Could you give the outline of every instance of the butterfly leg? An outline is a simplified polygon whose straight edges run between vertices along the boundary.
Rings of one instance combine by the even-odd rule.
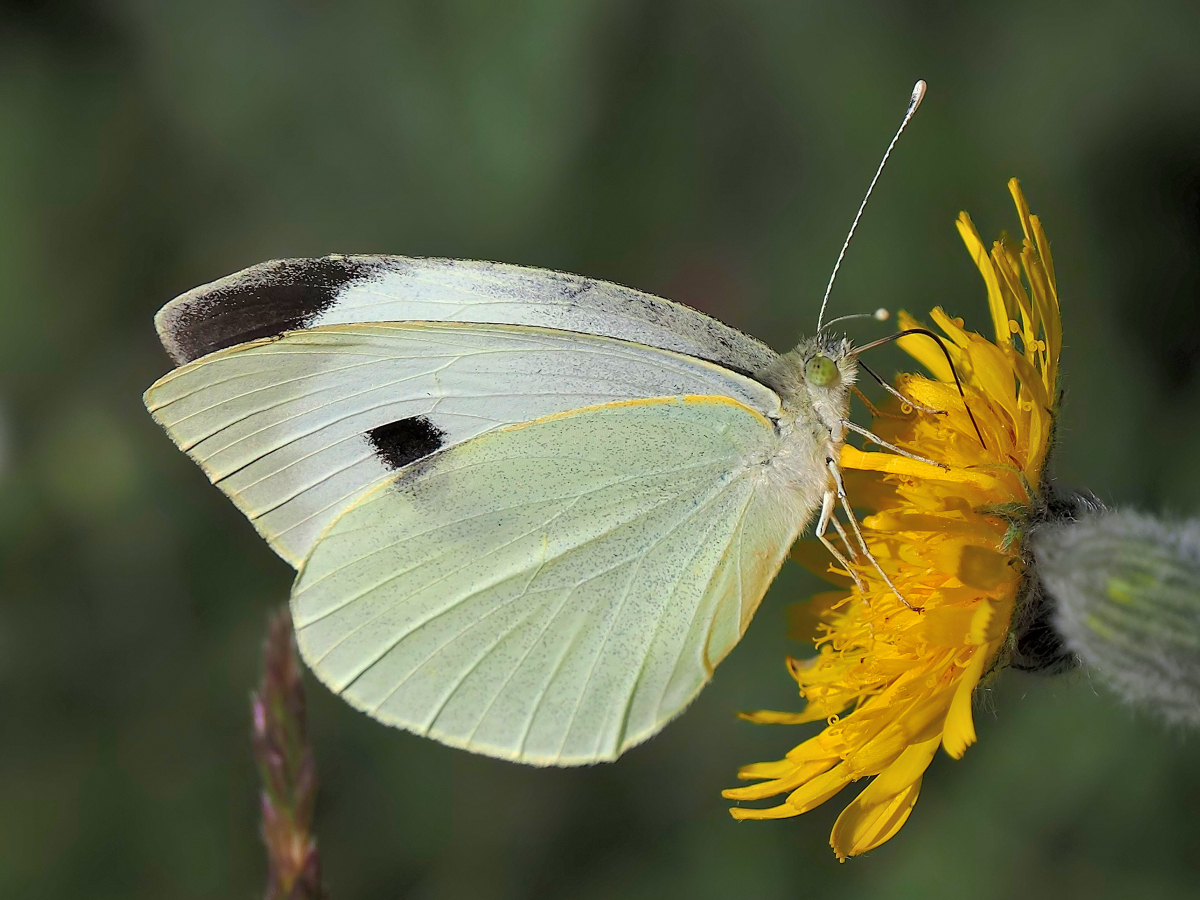
[[[837,531],[842,537],[848,550],[854,555],[854,551],[834,513],[836,500],[836,493],[830,489],[824,493],[820,517],[814,533],[817,538],[834,558],[846,571],[854,581],[860,591],[865,590],[865,586],[847,560],[843,555],[827,537],[828,526],[832,522]]]
[[[907,451],[879,437],[872,432],[846,419],[843,423],[845,428],[863,436],[872,442],[885,449],[910,459],[927,463],[948,471],[950,466]]]
[[[867,546],[856,518],[848,501],[839,467],[835,461],[831,459],[826,462],[836,487],[836,494],[847,517],[863,554],[898,599],[911,610],[918,611],[904,597],[896,587]]]
[[[830,521],[840,538],[850,558],[856,560],[858,559],[858,552],[854,545],[850,540],[840,521],[837,516],[835,511],[831,517]],[[836,502],[836,495],[833,491],[829,493],[831,506]]]
[[[852,393],[865,405],[872,417],[876,419],[881,418],[905,419],[905,416],[896,414],[885,413],[878,409],[862,391],[856,386],[851,386]]]

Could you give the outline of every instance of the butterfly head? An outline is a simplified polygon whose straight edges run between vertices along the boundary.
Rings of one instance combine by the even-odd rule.
[[[845,394],[854,383],[857,375],[857,357],[852,344],[846,339],[823,336],[803,343],[793,351],[801,365],[803,383],[812,401],[832,400]]]
[[[823,335],[802,342],[785,357],[786,363],[776,388],[780,390],[786,405],[797,411],[807,409],[832,432],[841,432],[837,425],[847,414],[850,391],[857,378],[858,366],[855,350],[848,340]]]

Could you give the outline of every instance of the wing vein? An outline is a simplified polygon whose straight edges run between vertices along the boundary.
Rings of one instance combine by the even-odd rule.
[[[699,504],[669,526],[666,531],[656,536],[647,548],[635,560],[634,570],[628,582],[615,614],[611,616],[609,626],[593,659],[588,676],[577,698],[575,707],[568,719],[557,757],[560,761],[562,754],[594,675],[596,666],[601,658],[630,593],[629,589],[644,560],[664,541],[676,532],[678,528],[708,506],[727,489],[727,484],[721,483],[716,490]],[[677,502],[681,496],[677,494],[670,499]]]

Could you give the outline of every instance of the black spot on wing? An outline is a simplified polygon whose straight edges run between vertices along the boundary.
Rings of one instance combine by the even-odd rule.
[[[305,327],[334,304],[339,293],[349,284],[371,278],[382,266],[378,258],[330,256],[325,258],[280,260],[261,264],[188,292],[170,303],[160,312],[156,322],[162,344],[178,365],[186,363],[212,352],[254,339],[277,336],[285,332]]]
[[[417,416],[396,421],[370,430],[366,435],[379,459],[395,471],[438,450],[444,443],[445,433],[424,416]]]

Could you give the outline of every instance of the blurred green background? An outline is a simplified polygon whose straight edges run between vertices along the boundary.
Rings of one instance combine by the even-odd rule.
[[[291,572],[144,413],[140,392],[169,367],[152,331],[151,314],[176,293],[263,259],[343,251],[488,258],[583,272],[683,299],[784,349],[809,329],[844,231],[918,76],[931,93],[882,181],[832,297],[836,313],[945,304],[975,327],[987,326],[983,289],[952,227],[958,209],[969,209],[987,239],[1017,227],[1004,182],[1018,174],[1053,243],[1065,319],[1065,389],[1057,468],[1061,480],[1119,503],[1195,513],[1200,505],[1200,13],[1195,1],[1041,3],[563,0],[380,2],[4,0],[0,8],[0,897],[252,898],[264,883],[247,709],[267,613],[286,599]],[[789,565],[740,646],[685,717],[614,765],[544,772],[471,756],[376,724],[310,682],[311,722],[323,785],[317,822],[332,900],[347,898],[1196,897],[1200,891],[1200,760],[1196,740],[1116,703],[1083,672],[1051,679],[1005,674],[978,709],[979,743],[960,763],[938,757],[910,823],[884,848],[839,867],[826,843],[840,800],[788,822],[734,824],[719,794],[741,763],[777,758],[808,732],[739,723],[736,709],[798,706],[785,668],[784,608],[814,586]],[[864,340],[884,330],[870,322],[850,330]]]

